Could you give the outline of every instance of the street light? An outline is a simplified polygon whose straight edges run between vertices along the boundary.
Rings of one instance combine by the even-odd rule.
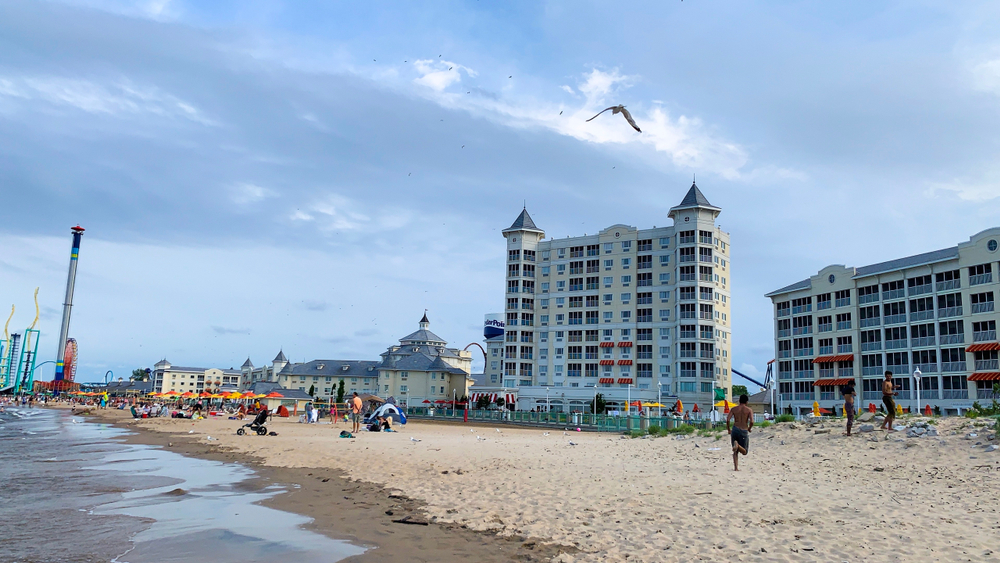
[[[915,382],[915,394],[916,406],[915,413],[919,415],[920,409],[919,405],[920,401],[920,387],[922,371],[918,368],[914,370],[913,375]]]

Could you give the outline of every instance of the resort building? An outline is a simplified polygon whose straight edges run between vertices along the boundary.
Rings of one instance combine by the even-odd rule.
[[[429,330],[429,323],[426,313],[419,322],[419,329],[399,340],[399,345],[392,346],[381,354],[382,360],[378,368],[379,377],[377,390],[383,397],[394,396],[398,402],[412,406],[422,406],[425,402],[448,401],[468,396],[469,388],[473,382],[471,375],[471,353],[465,350],[448,348],[446,341]]]
[[[881,384],[885,370],[893,372],[898,404],[914,408],[917,390],[914,372],[919,369],[919,409],[928,405],[945,413],[959,413],[971,407],[972,401],[993,399],[992,384],[1000,379],[996,326],[998,318],[994,304],[997,282],[994,272],[998,268],[1000,228],[990,228],[953,247],[858,268],[832,264],[811,277],[767,294],[774,306],[775,350],[780,403],[785,412],[805,412],[817,400],[822,408],[839,408],[844,401],[837,387],[853,380],[864,407],[882,402]]]
[[[222,390],[223,386],[230,386],[235,389],[241,385],[242,372],[231,368],[229,369],[175,366],[165,359],[155,364],[152,374],[153,391],[158,392],[176,391],[181,392],[215,392]]]
[[[731,384],[730,253],[729,236],[715,224],[722,209],[711,204],[694,183],[679,204],[666,213],[674,226],[642,229],[618,223],[591,235],[549,240],[524,209],[510,227],[501,231],[506,240],[505,325],[502,347],[490,339],[485,377],[502,390],[516,390],[518,409],[583,410],[599,391],[610,404],[623,406],[626,399],[648,402],[679,398],[689,407],[699,403],[703,411],[711,408],[715,388],[723,388],[729,396]]]
[[[354,392],[363,393],[376,393],[378,386],[378,371],[379,361],[335,360],[315,360],[308,362],[290,363],[281,350],[270,366],[254,367],[249,357],[244,363],[242,367],[246,389],[257,383],[273,383],[283,388],[307,392],[312,389],[315,397],[322,400],[336,399],[340,381],[344,382],[347,397]]]

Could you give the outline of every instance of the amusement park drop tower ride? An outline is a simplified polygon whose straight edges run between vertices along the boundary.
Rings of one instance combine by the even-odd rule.
[[[64,371],[65,367],[64,363],[69,329],[71,312],[81,239],[85,229],[77,225],[71,229],[73,236],[72,248],[68,276],[60,334],[57,344],[56,367],[54,381],[64,380],[65,375]],[[74,377],[71,371],[70,378]]]

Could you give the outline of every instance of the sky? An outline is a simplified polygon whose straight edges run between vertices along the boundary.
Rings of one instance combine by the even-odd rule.
[[[1000,5],[994,2],[878,2],[733,1],[601,2],[345,2],[73,0],[62,2],[7,0],[0,5],[0,306],[16,305],[10,331],[22,331],[34,318],[33,290],[39,288],[41,356],[55,356],[72,225],[85,226],[70,335],[79,342],[79,381],[118,377],[167,357],[173,364],[221,367],[268,363],[282,349],[291,360],[372,359],[416,327],[426,308],[432,330],[457,347],[482,340],[483,315],[503,310],[505,245],[501,234],[524,206],[551,238],[592,234],[617,222],[644,228],[671,225],[666,213],[684,196],[694,176],[732,238],[732,365],[748,374],[760,374],[773,356],[772,309],[765,293],[814,274],[827,264],[863,265],[954,245],[997,223],[1000,190]],[[624,103],[644,132],[639,134],[611,112],[587,123],[600,108]],[[52,378],[51,363],[39,369],[42,379]]]

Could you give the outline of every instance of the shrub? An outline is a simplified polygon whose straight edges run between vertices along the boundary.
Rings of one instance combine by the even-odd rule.
[[[642,436],[646,434],[646,433],[641,430],[631,430],[629,433],[630,437],[635,438],[641,437]]]
[[[757,425],[760,428],[767,428],[771,426],[773,424],[769,421],[764,420],[766,421],[764,421]]]
[[[660,431],[665,435],[674,434],[679,434],[688,435],[693,433],[697,430],[693,425],[685,424],[680,425],[672,428],[667,428]]]
[[[795,416],[791,414],[781,414],[776,417],[775,420],[776,423],[791,422],[795,422]]]
[[[658,435],[660,434],[661,428],[657,425],[650,425],[648,428],[648,433],[651,435]]]

